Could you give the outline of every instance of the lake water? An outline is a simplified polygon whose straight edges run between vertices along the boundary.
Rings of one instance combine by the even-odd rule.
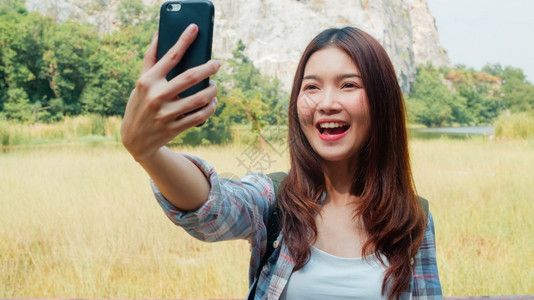
[[[475,136],[486,137],[490,137],[494,135],[494,127],[490,126],[472,126],[468,127],[450,127],[428,128],[413,128],[409,129],[408,133],[411,138],[431,139],[444,137],[456,139],[465,139],[470,138]]]

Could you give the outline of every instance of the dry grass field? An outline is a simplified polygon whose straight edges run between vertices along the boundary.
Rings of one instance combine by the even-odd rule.
[[[248,242],[236,241],[207,244],[195,240],[168,221],[152,196],[147,175],[119,145],[91,145],[66,145],[59,147],[21,148],[0,154],[0,297],[83,298],[237,298],[245,296],[247,286]],[[411,147],[414,174],[419,194],[430,200],[431,208],[436,224],[438,259],[444,295],[491,295],[534,294],[534,148],[534,141],[445,140],[412,140]],[[245,145],[188,149],[177,149],[202,157],[213,163],[220,172],[241,175],[248,170],[237,162],[250,154]],[[286,158],[271,153],[269,163],[263,162],[264,171],[288,169]]]

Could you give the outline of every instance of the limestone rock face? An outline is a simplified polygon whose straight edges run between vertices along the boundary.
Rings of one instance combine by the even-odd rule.
[[[416,65],[431,61],[435,66],[450,65],[449,59],[440,44],[434,18],[424,0],[241,0],[213,0],[216,12],[213,51],[213,58],[229,58],[240,38],[246,46],[245,53],[264,74],[278,77],[286,90],[290,89],[296,67],[301,54],[306,46],[313,37],[326,28],[352,26],[360,28],[372,35],[384,46],[394,65],[402,90],[408,91],[415,78]],[[112,30],[119,23],[116,11],[119,0],[98,1],[92,0],[26,0],[28,10],[39,10],[44,13],[54,13],[59,21],[71,18],[92,23],[102,31]],[[94,15],[80,13],[84,5],[100,5]],[[159,5],[163,1],[143,0],[146,5]]]
[[[410,11],[411,21],[413,36],[413,47],[416,66],[417,65],[425,64],[430,61],[434,66],[450,66],[451,63],[444,49],[440,46],[439,35],[435,23],[435,19],[427,4],[422,0],[415,0],[412,4]]]
[[[402,86],[407,89],[415,74],[415,69],[412,46],[410,19],[407,4],[403,1],[376,0],[372,1],[350,1],[342,0],[316,1],[238,0],[220,0],[214,2],[217,9],[214,51],[224,57],[231,49],[235,48],[236,41],[241,37],[247,47],[245,52],[262,72],[279,77],[286,87],[289,88],[299,59],[302,52],[311,39],[326,28],[333,27],[356,26],[368,32],[383,44],[392,59]],[[404,11],[404,15],[397,12]]]
[[[71,19],[76,21],[89,23],[94,25],[99,32],[108,32],[119,26],[119,20],[117,10],[120,0],[36,0],[26,0],[26,8],[30,11],[40,11],[42,14],[54,17],[57,21],[62,22]]]

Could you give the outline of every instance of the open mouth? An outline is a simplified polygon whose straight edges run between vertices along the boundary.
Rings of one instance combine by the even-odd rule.
[[[341,122],[324,122],[316,125],[317,128],[321,135],[326,135],[330,136],[342,134],[346,132],[349,128],[350,127],[347,123]]]

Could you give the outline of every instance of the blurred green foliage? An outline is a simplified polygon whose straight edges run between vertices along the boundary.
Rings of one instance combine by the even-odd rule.
[[[99,34],[93,26],[70,20],[62,23],[36,12],[28,12],[24,7],[24,1],[8,0],[0,4],[0,111],[9,120],[24,122],[54,122],[62,120],[66,116],[72,116],[89,113],[94,113],[106,116],[121,115],[124,111],[126,101],[138,75],[144,50],[156,28],[151,22],[139,22],[134,25],[123,25],[120,29],[108,34]],[[154,13],[147,10],[142,12],[148,14]]]
[[[141,0],[121,0],[118,4],[118,15],[121,22],[120,28],[109,33],[99,33],[95,27],[70,20],[62,23],[36,12],[28,12],[22,0],[6,0],[0,4],[0,117],[10,122],[33,123],[52,123],[60,121],[69,116],[86,115],[119,116],[123,114],[127,100],[138,78],[145,52],[157,27],[158,7],[146,7]],[[244,53],[245,46],[240,40],[232,57],[224,62],[222,70],[214,78],[219,84],[219,103],[216,113],[202,127],[194,128],[177,137],[174,142],[194,145],[210,143],[224,143],[232,140],[231,126],[248,124],[256,136],[260,136],[265,127],[272,124],[282,125],[286,123],[287,94],[282,89],[277,79],[263,76]],[[90,8],[94,13],[103,12],[106,4],[96,0]]]

